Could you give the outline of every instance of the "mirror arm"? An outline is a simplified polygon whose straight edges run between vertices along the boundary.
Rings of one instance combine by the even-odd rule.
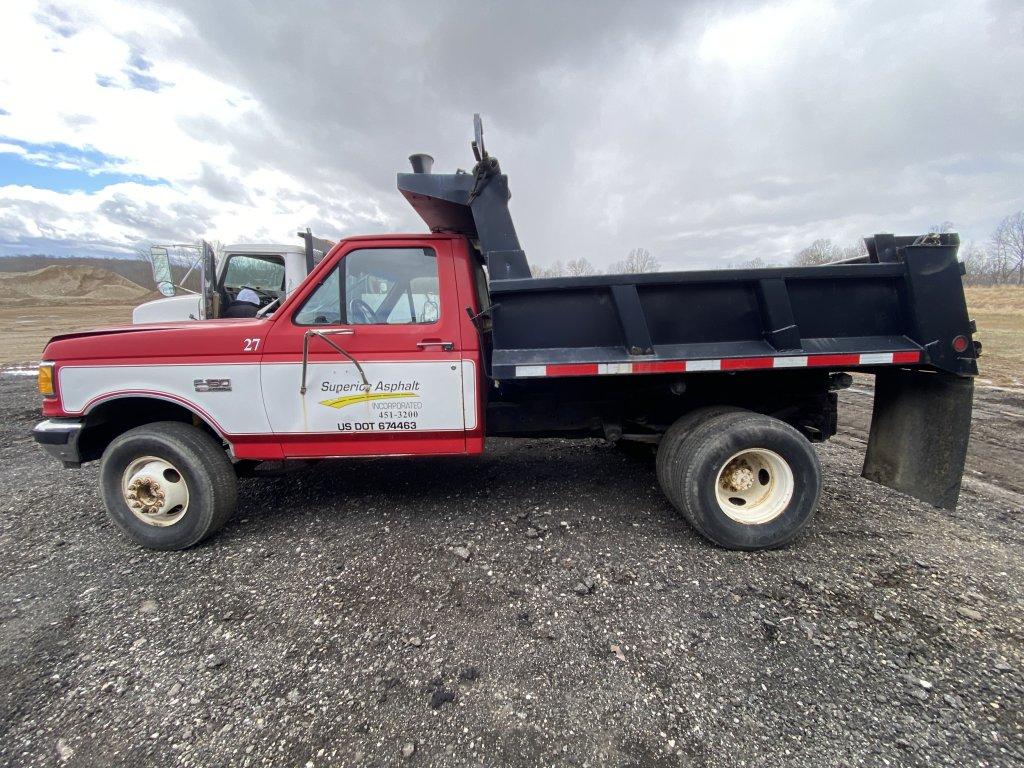
[[[311,329],[306,331],[303,338],[302,371],[302,377],[300,389],[300,394],[305,395],[307,391],[306,380],[307,380],[308,352],[309,341],[311,337],[319,337],[340,354],[352,362],[356,367],[362,379],[364,385],[369,389],[370,385],[363,369],[359,362],[347,352],[328,338],[331,335],[354,335],[354,329],[343,328],[323,331]]]

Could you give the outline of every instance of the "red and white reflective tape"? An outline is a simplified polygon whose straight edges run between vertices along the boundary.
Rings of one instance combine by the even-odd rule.
[[[916,363],[920,361],[920,351],[914,350],[879,353],[825,354],[795,356],[781,356],[638,362],[630,363],[578,363],[516,366],[516,377],[546,377],[645,374],[799,368],[808,367],[844,367]]]

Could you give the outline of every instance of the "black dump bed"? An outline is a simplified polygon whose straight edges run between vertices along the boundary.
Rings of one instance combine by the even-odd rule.
[[[719,361],[716,371],[803,364],[840,369],[868,365],[873,361],[926,364],[959,376],[977,373],[974,345],[956,351],[972,333],[962,287],[957,235],[940,235],[929,240],[879,235],[868,240],[872,252],[863,262],[809,267],[703,271],[565,278],[495,280],[491,282],[493,326],[492,374],[497,379],[513,377],[541,366],[647,364],[674,361]],[[883,243],[888,247],[879,258],[876,245]]]
[[[848,262],[818,266],[533,279],[508,209],[508,179],[484,149],[479,118],[473,147],[477,162],[472,173],[431,174],[429,155],[412,156],[415,173],[398,175],[398,187],[432,230],[466,235],[488,269],[491,305],[477,321],[485,339],[485,371],[496,383],[499,397],[509,387],[528,398],[551,397],[549,389],[522,390],[529,382],[570,377],[620,379],[627,375],[742,374],[751,388],[772,384],[762,376],[770,370],[860,370],[875,374],[875,405],[863,476],[943,507],[953,508],[958,496],[969,434],[978,347],[973,341],[974,324],[968,319],[956,234],[901,237],[880,234],[866,239],[868,255]],[[574,391],[562,389],[558,397],[563,404],[573,403]]]

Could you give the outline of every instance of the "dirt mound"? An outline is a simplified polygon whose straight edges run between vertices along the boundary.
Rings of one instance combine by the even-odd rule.
[[[77,304],[81,300],[99,303],[138,303],[150,297],[151,291],[109,270],[85,266],[49,266],[38,270],[22,273],[0,274],[0,298],[18,300],[18,303],[71,300]]]

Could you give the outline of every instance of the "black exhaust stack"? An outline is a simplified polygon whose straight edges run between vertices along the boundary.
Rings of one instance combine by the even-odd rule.
[[[484,148],[482,126],[479,115],[475,115],[472,148],[477,162],[472,173],[431,174],[432,158],[421,154],[409,156],[414,173],[398,175],[398,188],[432,231],[462,234],[477,242],[492,280],[526,278],[532,274],[517,235],[508,207],[510,196],[507,176],[501,172],[497,159],[489,155]]]
[[[428,154],[419,153],[409,156],[409,160],[413,169],[413,173],[418,174],[430,174],[434,160],[434,158]]]

